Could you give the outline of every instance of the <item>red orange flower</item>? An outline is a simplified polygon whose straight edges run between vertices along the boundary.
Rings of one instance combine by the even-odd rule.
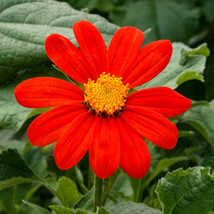
[[[60,79],[49,77],[40,77],[27,80],[18,85],[15,90],[15,97],[22,106],[32,108],[55,107],[36,118],[28,128],[28,137],[31,143],[36,146],[45,146],[57,141],[54,151],[54,157],[59,168],[65,170],[70,168],[77,164],[89,150],[89,162],[96,175],[101,178],[106,178],[115,172],[119,166],[133,178],[143,178],[150,166],[150,156],[144,137],[163,149],[171,149],[175,147],[178,137],[178,131],[175,125],[166,118],[177,116],[191,107],[191,101],[168,87],[158,87],[142,90],[129,94],[131,88],[144,84],[156,76],[165,68],[169,61],[172,53],[172,47],[170,41],[164,40],[153,42],[141,48],[145,35],[139,30],[133,27],[122,27],[113,36],[108,49],[98,29],[88,21],[79,21],[73,25],[73,31],[80,48],[75,47],[67,38],[57,34],[51,34],[46,40],[45,46],[47,54],[52,61],[56,65],[71,78],[84,85],[84,90],[69,82]]]

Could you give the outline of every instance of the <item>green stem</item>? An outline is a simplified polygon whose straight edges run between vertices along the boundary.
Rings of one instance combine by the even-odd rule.
[[[109,194],[113,186],[117,180],[120,174],[121,170],[122,169],[118,169],[116,173],[114,175],[114,179],[111,179],[111,181],[106,191],[105,192],[102,204],[104,206],[109,196]]]
[[[137,180],[137,188],[135,189],[134,200],[136,202],[140,202],[142,198],[142,194],[141,196],[142,192],[141,189],[142,179],[138,179],[140,180]]]
[[[101,179],[96,176],[95,177],[95,201],[94,208],[94,212],[96,212],[97,206],[100,207],[101,207],[102,203],[102,191],[103,185],[102,187],[103,181],[103,179]]]
[[[77,166],[73,167],[73,175],[76,181],[77,185],[80,189],[81,193],[85,194],[84,195],[89,191],[86,186],[85,186],[83,182],[78,175],[77,170]]]
[[[94,184],[94,179],[95,181],[94,177],[96,175],[94,173],[89,164],[88,176],[87,179],[87,188],[90,189],[92,188]]]

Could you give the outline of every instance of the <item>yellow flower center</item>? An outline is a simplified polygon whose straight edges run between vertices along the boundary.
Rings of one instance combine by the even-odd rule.
[[[120,112],[125,105],[126,100],[125,98],[127,97],[129,88],[128,89],[128,84],[124,85],[122,81],[122,78],[116,77],[113,75],[111,76],[108,72],[108,74],[107,75],[104,71],[97,80],[95,83],[94,80],[89,79],[87,84],[84,84],[85,94],[84,98],[86,103],[90,108],[92,110],[98,115],[103,114],[111,116]]]

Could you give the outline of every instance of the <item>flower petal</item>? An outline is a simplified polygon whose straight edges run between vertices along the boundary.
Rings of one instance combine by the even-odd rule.
[[[95,81],[103,72],[107,72],[107,49],[104,41],[101,34],[97,28],[92,24],[87,21],[83,20],[73,24],[73,30],[77,41],[85,57],[90,65],[92,75]]]
[[[147,82],[152,79],[156,76],[166,67],[170,60],[172,52],[172,46],[170,41],[166,40],[162,40],[154,42],[153,42],[147,45],[141,49],[135,61],[132,65],[122,77],[123,77],[124,83],[125,84],[129,83],[131,88],[141,85]]]
[[[31,108],[38,108],[58,106],[75,104],[83,102],[84,98],[84,94],[82,90],[76,86],[66,81],[59,79],[51,77],[37,77],[39,78],[34,78],[24,81],[18,85],[15,89],[14,93],[16,98],[20,105]]]
[[[119,165],[120,161],[120,139],[116,124],[113,118],[106,117],[100,116],[99,121],[96,126],[94,130],[94,137],[89,149],[89,158],[90,164],[97,177],[105,179],[106,178],[113,174],[117,169]]]
[[[28,129],[28,138],[31,143],[36,146],[45,146],[50,144],[56,141],[64,134],[68,127],[71,122],[79,115],[87,111],[87,106],[86,106],[82,104],[77,104],[79,105],[73,105],[57,107],[46,112],[37,117],[30,125]]]
[[[83,157],[87,151],[92,140],[95,115],[90,112],[85,112],[74,119],[64,134],[59,140],[56,145],[54,149],[54,157],[57,165],[60,169],[65,170],[71,168],[79,162]]]
[[[188,110],[191,107],[192,103],[189,99],[183,96],[170,88],[166,87],[157,87],[153,88],[145,89],[138,91],[137,91],[131,94],[127,97],[126,106],[139,106],[149,108],[149,110],[155,111],[161,114],[166,117],[172,117],[177,116]]]
[[[139,51],[144,39],[144,35],[143,32],[133,27],[123,27],[116,31],[116,32],[113,36],[108,49],[109,63],[109,69],[110,73],[120,77],[122,77],[129,67],[134,61]]]
[[[73,45],[71,41],[65,37],[58,34],[50,34],[52,35],[48,36],[45,42],[45,46],[46,52],[48,56],[54,64],[55,64],[64,72],[73,79],[81,83],[86,83],[88,79],[93,77],[90,72],[89,66],[81,50]]]
[[[120,127],[119,130],[121,142],[121,158],[120,165],[124,171],[132,177],[136,179],[143,178],[146,174],[149,168],[150,164],[150,156],[148,148],[146,143],[142,136],[139,135],[136,131],[131,128],[123,118],[117,118],[116,122],[118,127]]]
[[[178,138],[178,131],[176,126],[170,121],[160,114],[142,107],[134,107],[130,106],[126,108],[123,111],[122,115],[133,129],[134,129],[141,135],[153,143],[162,148],[166,149],[170,149],[174,148],[177,142]]]

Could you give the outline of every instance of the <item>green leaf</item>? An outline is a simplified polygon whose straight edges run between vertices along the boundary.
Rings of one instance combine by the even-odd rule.
[[[14,96],[14,90],[17,85],[21,82],[27,79],[40,76],[50,76],[60,78],[64,78],[64,75],[52,68],[51,64],[46,64],[48,65],[43,65],[26,70],[19,72],[15,80],[12,81],[0,87],[0,106],[1,104],[0,113],[0,127],[12,129],[15,131],[18,131],[25,121],[31,117],[43,112],[49,108],[35,109],[25,108],[20,105],[19,105]],[[0,75],[1,77],[1,72]]]
[[[119,177],[115,183],[112,189],[112,192],[117,193],[117,194],[122,193],[123,196],[124,194],[124,198],[128,199],[127,198],[132,196],[133,194],[133,189],[131,185],[127,175],[125,173],[121,173],[119,176]]]
[[[42,180],[41,179],[37,177],[30,167],[19,154],[16,150],[8,149],[7,151],[3,151],[3,152],[0,156],[0,191],[7,188],[18,185],[18,184],[29,183],[39,182]]]
[[[74,210],[69,208],[64,207],[56,205],[51,205],[50,207],[52,211],[54,211],[55,214],[74,214]]]
[[[95,195],[94,191],[94,187],[92,187],[92,189],[86,194],[76,203],[74,207],[75,209],[80,208],[90,211],[92,211],[94,207],[94,193]]]
[[[161,211],[150,207],[145,204],[141,203],[126,202],[113,206],[109,207],[108,210],[113,214],[119,214],[123,213],[124,214],[142,214],[161,214]]]
[[[214,118],[214,100],[210,101],[212,102],[205,104],[207,105],[195,105],[181,116],[181,122],[183,122],[187,123],[192,126],[209,142],[210,142],[214,143],[214,122],[213,124]]]
[[[40,157],[42,158],[40,159],[36,162],[37,163],[31,164],[32,171],[33,170],[38,177],[43,179],[44,178],[48,176],[47,168],[47,164],[45,159],[44,157]]]
[[[107,43],[109,43],[111,37],[117,28],[115,25],[111,24],[105,19],[97,15],[89,14],[75,10],[67,4],[51,0],[22,0],[20,1],[8,0],[1,4],[0,5],[0,41],[1,45],[0,54],[1,55],[0,62],[0,84],[3,83],[16,73],[21,69],[43,64],[49,60],[45,52],[44,43],[47,36],[53,33],[57,33],[67,37],[76,45],[77,44],[72,31],[72,24],[80,20],[87,20],[93,23],[98,27]]]
[[[50,207],[52,210],[53,212],[54,210],[54,214],[89,214],[87,211],[80,209],[75,210],[73,209],[68,208],[55,205],[51,205]],[[102,213],[96,213],[99,214],[109,214],[105,212],[100,212]]]
[[[4,189],[8,188],[12,186],[24,183],[31,183],[35,182],[35,180],[30,178],[16,177],[15,177],[2,181],[0,181],[0,191]]]
[[[53,189],[54,192],[55,190],[55,193],[58,187],[58,182],[55,178],[51,177],[47,177],[49,178],[45,179],[45,182],[46,186],[52,189]]]
[[[54,214],[89,214],[87,211],[80,209],[75,210],[73,209],[68,208],[55,205],[51,205],[50,207],[52,210],[53,212],[54,210]],[[101,213],[97,213],[100,214],[107,214],[109,213],[104,213],[105,212]]]
[[[104,12],[108,12],[113,10],[115,6],[115,1],[113,0],[104,0],[106,1],[100,0],[83,0],[79,1],[73,0],[66,0],[70,5],[79,10],[84,9],[88,9],[89,11],[97,9],[98,10]]]
[[[86,211],[81,209],[76,209],[78,210],[74,210],[76,211],[75,214],[90,214]]]
[[[32,209],[33,209],[35,213],[42,214],[51,214],[49,211],[33,203],[29,202],[23,200],[23,203],[27,205]]]
[[[206,101],[193,101],[191,108],[192,107],[201,106],[205,106],[210,107],[210,104]]]
[[[149,28],[153,29],[152,30],[150,36],[147,38],[149,42],[156,40],[163,39],[169,39],[173,41],[181,41],[186,42],[190,35],[197,29],[199,18],[199,9],[194,7],[190,8],[185,4],[178,3],[177,1],[167,0],[158,1],[154,0],[145,0],[143,1],[129,1],[123,6],[117,7],[110,15],[110,19],[115,23],[121,26],[127,25],[134,26],[144,31]]]
[[[202,81],[203,81],[203,72],[205,68],[206,58],[209,52],[209,49],[208,49],[206,44],[204,44],[195,49],[191,49],[187,46],[181,43],[174,43],[173,46],[173,53],[170,61],[167,67],[156,77],[147,83],[136,88],[139,90],[141,89],[154,87],[161,86],[166,86],[174,89],[176,88],[181,84],[189,80],[196,79]]]
[[[156,167],[156,168],[151,171],[150,169],[150,174],[149,178],[145,181],[143,183],[144,188],[146,185],[147,184],[153,179],[164,169],[168,168],[173,165],[179,162],[186,160],[188,160],[188,157],[174,157],[170,158],[164,158],[161,160],[160,161]]]
[[[188,51],[189,54],[194,55],[201,55],[207,57],[210,55],[210,52],[208,48],[206,43],[204,44],[203,44],[194,49]]]
[[[34,192],[41,186],[37,184],[25,184],[27,183],[23,184],[15,185],[11,187],[0,191],[0,211],[2,207],[4,211],[9,214],[24,213],[31,214],[35,214],[30,212],[29,212],[29,208],[28,211],[28,212],[23,212],[23,209],[22,209],[24,206],[22,202],[24,198],[25,200],[30,197],[31,197]]]
[[[32,179],[36,180],[40,180],[39,179],[34,173],[24,160],[19,154],[16,150],[8,149],[8,151],[3,151],[1,155],[0,153],[0,180],[5,180],[14,177],[20,177]]]
[[[28,119],[32,117],[43,113],[51,109],[52,108],[39,108],[37,109],[32,109],[28,115],[27,118]]]
[[[112,214],[110,212],[105,209],[106,208],[101,207],[100,209],[99,207],[96,213],[97,214]]]
[[[10,84],[1,88],[0,89],[0,107],[1,105],[0,112],[0,127],[14,129],[12,130],[16,131],[22,126],[28,115],[31,111],[31,109],[25,108],[18,104],[14,96],[14,88],[16,85],[16,83],[12,83],[14,84]],[[0,76],[2,76],[1,73]]]
[[[26,144],[26,143],[20,140],[10,139],[6,141],[4,139],[3,141],[1,137],[0,136],[1,141],[0,144],[0,149],[4,150],[11,149],[17,149],[20,154],[22,154],[25,148]],[[7,133],[8,130],[1,130],[5,132],[3,133]]]
[[[163,210],[163,214],[187,214],[192,213],[197,214],[208,213],[209,211],[213,211],[214,193],[214,177],[210,175],[210,169],[201,167],[194,167],[187,170],[179,169],[167,174],[166,177],[159,180],[158,185],[156,189],[156,192],[161,203]]]
[[[57,166],[54,159],[53,155],[48,155],[47,157],[46,155],[47,165],[47,170],[49,173],[50,174],[58,179],[59,177],[64,176],[68,177],[69,178],[75,182],[80,193],[85,194],[88,192],[88,189],[84,186],[81,175],[80,174],[78,171],[77,165],[68,170],[60,170]]]
[[[203,156],[203,160],[201,164],[202,166],[207,167],[211,167],[209,168],[214,169],[214,151],[210,150],[208,150],[206,154]]]
[[[61,202],[62,202],[65,207],[69,207],[72,208],[77,201],[81,198],[81,196],[78,192],[75,182],[66,177],[63,177],[59,179],[58,183],[58,187],[56,192],[57,194],[57,198],[58,196]]]
[[[190,131],[179,131],[179,138],[184,138],[188,140],[191,140],[194,134],[194,132]]]

